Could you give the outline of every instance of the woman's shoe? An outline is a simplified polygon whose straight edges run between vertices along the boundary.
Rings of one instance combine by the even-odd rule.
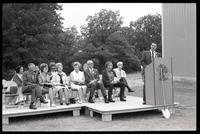
[[[55,107],[57,106],[53,103],[50,103],[50,107]]]
[[[112,99],[109,99],[109,102],[116,102]]]
[[[71,104],[68,102],[64,104],[69,105]]]
[[[77,103],[82,104],[82,101],[80,100],[78,100]]]
[[[15,105],[20,105],[18,104],[22,105],[24,105],[22,104],[26,101],[25,100],[21,100],[17,102],[16,101]]]
[[[31,103],[29,107],[29,109],[33,109],[36,110],[37,108],[35,104],[33,103]]]

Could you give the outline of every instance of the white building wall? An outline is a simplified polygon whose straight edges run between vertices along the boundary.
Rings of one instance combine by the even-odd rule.
[[[196,4],[194,3],[163,3],[162,6],[162,11],[163,9],[162,16],[162,47],[163,57],[168,57],[172,56],[173,60],[173,70],[175,78],[181,78],[192,79],[196,80]]]

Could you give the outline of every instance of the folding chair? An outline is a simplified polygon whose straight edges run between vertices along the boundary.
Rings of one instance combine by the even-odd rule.
[[[10,81],[4,81],[3,83],[3,87],[2,96],[3,94],[2,98],[5,106],[5,108],[14,107],[19,107],[15,105],[16,98],[18,95],[18,88],[17,84],[13,81],[12,80]]]
[[[95,90],[94,97],[95,102],[97,99],[97,102],[100,102],[101,100],[101,93],[100,89],[96,89],[98,90]]]
[[[70,99],[74,98],[75,100],[76,103],[79,99],[78,94],[78,90],[76,89],[69,88],[71,89],[71,94]]]
[[[114,90],[113,93],[113,98],[116,98],[117,101],[121,100],[118,98],[120,98],[119,95],[119,91],[117,91],[121,88],[116,87],[112,90]]]

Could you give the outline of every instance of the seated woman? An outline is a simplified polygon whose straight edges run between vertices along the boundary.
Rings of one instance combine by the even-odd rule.
[[[54,62],[50,62],[49,65],[49,69],[50,67],[48,74],[50,76],[50,80],[52,80],[53,75],[56,74],[57,74],[57,70]]]
[[[41,87],[42,85],[42,89],[43,93],[49,93],[50,103],[50,107],[55,107],[54,94],[55,94],[53,88],[52,89],[52,84],[50,80],[50,76],[48,74],[48,65],[46,63],[42,63],[40,66],[41,73],[40,73],[38,77],[38,81],[40,85]]]
[[[112,99],[113,89],[115,87],[120,87],[120,101],[126,101],[123,96],[124,96],[124,93],[125,85],[121,83],[119,77],[118,79],[115,73],[112,68],[113,68],[113,66],[112,62],[108,61],[105,64],[106,69],[102,72],[102,78],[104,85],[104,86],[108,88],[108,101],[111,102],[116,102]]]
[[[69,90],[68,85],[69,87],[69,81],[66,74],[65,73],[64,71],[63,73],[63,67],[62,63],[56,63],[55,65],[57,69],[57,72],[54,72],[52,75],[52,79],[51,81],[54,86],[53,86],[55,90],[59,92],[60,104],[61,105],[63,105],[63,93],[64,91],[65,99],[65,104],[67,105],[71,104],[69,102]]]
[[[83,63],[83,71],[85,72],[88,68],[88,66],[86,62],[84,65]]]
[[[23,101],[22,85],[22,82],[23,68],[22,66],[17,66],[15,70],[15,75],[13,76],[12,81],[14,81],[17,85],[17,87],[10,87],[10,91],[17,90],[17,92],[19,96],[18,95],[16,99],[15,105],[22,104],[23,104],[24,99]]]
[[[84,73],[81,71],[80,70],[81,64],[78,62],[74,62],[72,65],[74,69],[70,74],[70,85],[72,90],[74,89],[78,90],[78,92],[79,98],[78,103],[83,103],[81,102],[85,101],[86,97],[85,99],[86,95],[86,88],[87,88],[85,84],[85,80]]]

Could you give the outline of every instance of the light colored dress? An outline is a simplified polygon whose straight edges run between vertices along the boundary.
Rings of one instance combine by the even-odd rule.
[[[80,90],[81,88],[86,89],[86,85],[79,84],[75,83],[78,82],[85,83],[85,77],[83,72],[81,71],[78,72],[78,74],[75,70],[71,72],[70,75],[70,85],[72,89],[75,89]]]
[[[67,76],[64,72],[60,73],[56,72],[52,74],[52,81],[51,79],[52,84],[55,84],[57,86],[53,86],[58,90],[63,89],[63,88],[67,88],[68,89],[69,82],[69,78]],[[63,81],[63,85],[66,85],[64,86],[60,86],[61,83],[62,85],[61,80],[59,75],[61,75],[62,81]]]

